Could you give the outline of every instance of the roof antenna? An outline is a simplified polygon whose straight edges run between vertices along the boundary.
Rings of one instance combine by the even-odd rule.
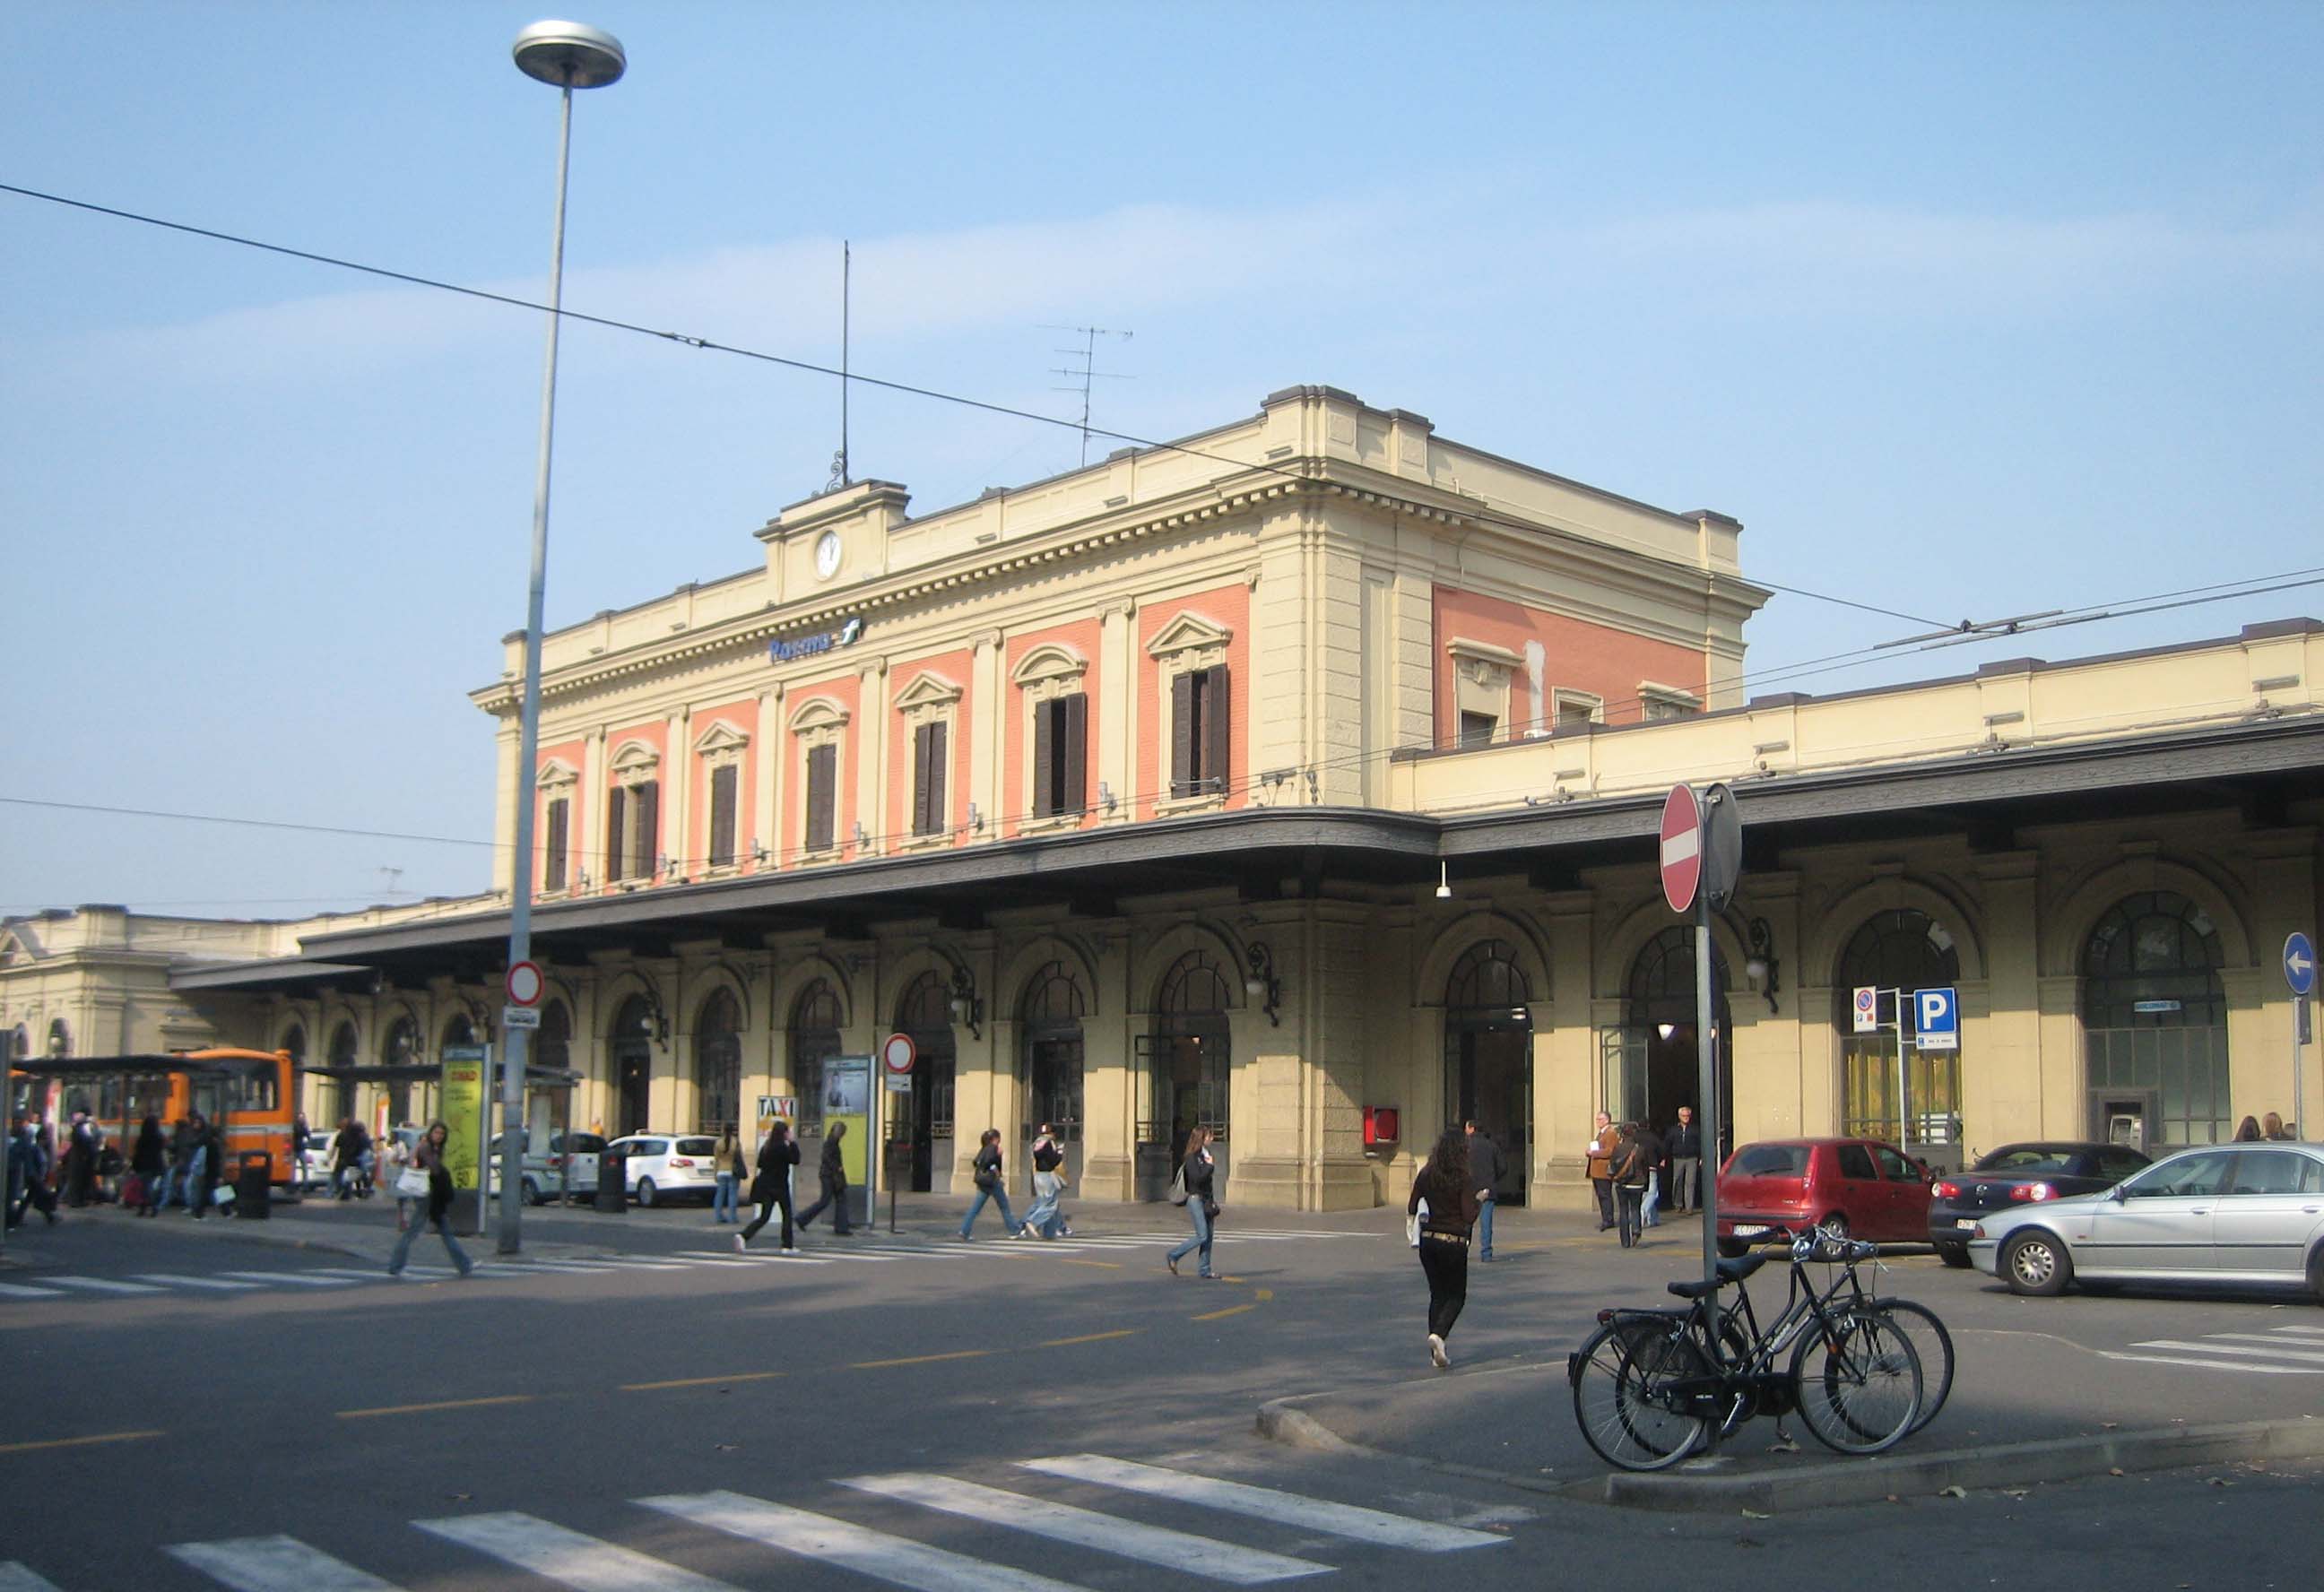
[[[1043,323],[1043,329],[1063,330],[1081,336],[1083,346],[1053,349],[1054,353],[1069,357],[1078,357],[1081,363],[1077,367],[1051,367],[1051,373],[1076,380],[1079,385],[1057,387],[1052,390],[1068,392],[1078,391],[1082,398],[1082,410],[1079,423],[1082,436],[1081,464],[1086,465],[1091,430],[1091,393],[1094,379],[1135,379],[1130,375],[1096,370],[1094,361],[1094,342],[1098,336],[1116,336],[1126,342],[1135,335],[1130,331],[1084,326],[1058,326]]]
[[[850,483],[848,441],[850,308],[852,288],[852,244],[843,240],[843,312],[841,379],[841,427],[840,446],[833,459],[831,474],[825,489],[826,493],[838,491]]]

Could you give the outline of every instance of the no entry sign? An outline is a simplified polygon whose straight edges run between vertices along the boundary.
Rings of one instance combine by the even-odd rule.
[[[1702,871],[1701,812],[1695,795],[1687,784],[1674,786],[1666,798],[1660,824],[1660,875],[1665,899],[1674,912],[1684,914],[1694,905]]]

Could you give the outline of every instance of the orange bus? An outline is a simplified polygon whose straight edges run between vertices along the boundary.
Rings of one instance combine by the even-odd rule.
[[[266,1151],[272,1158],[272,1182],[287,1185],[296,1175],[290,1153],[290,1137],[296,1111],[295,1063],[290,1053],[223,1048],[104,1057],[26,1058],[9,1062],[11,1117],[33,1109],[44,1111],[62,1147],[63,1128],[75,1110],[87,1110],[106,1129],[110,1146],[128,1156],[144,1115],[157,1116],[165,1133],[196,1109],[217,1127],[224,1148],[223,1177],[230,1177],[242,1152]]]

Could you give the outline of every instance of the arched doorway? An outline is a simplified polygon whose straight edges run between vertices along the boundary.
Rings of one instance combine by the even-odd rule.
[[[1227,1167],[1231,1041],[1228,1016],[1238,983],[1211,953],[1197,949],[1182,955],[1166,972],[1158,988],[1152,1033],[1138,1038],[1139,1062],[1149,1082],[1151,1121],[1140,1125],[1139,1142],[1161,1146],[1165,1155],[1160,1178],[1166,1182],[1193,1127],[1199,1125],[1211,1129],[1220,1174]]]
[[[2087,1049],[2087,1078],[2094,1136],[2138,1147],[2168,1147],[2227,1141],[2231,1132],[2227,1003],[2218,971],[2225,960],[2215,924],[2199,906],[2176,892],[2153,891],[2128,897],[2111,908],[2092,929],[2081,956],[2083,1022]]]
[[[1513,947],[1502,940],[1486,940],[1464,951],[1449,975],[1445,997],[1444,1098],[1446,1124],[1454,1127],[1472,1118],[1503,1153],[1504,1174],[1496,1196],[1504,1203],[1523,1203],[1528,1177],[1532,1088],[1530,991]]]
[[[1618,1121],[1637,1120],[1662,1128],[1674,1122],[1678,1107],[1699,1104],[1700,1062],[1694,928],[1674,925],[1658,934],[1635,958],[1626,989],[1624,1028],[1607,1056],[1601,1108]],[[1734,1143],[1732,1067],[1721,1038],[1731,1027],[1727,995],[1728,971],[1714,943],[1712,991],[1714,1061],[1719,1090],[1720,1156]]]
[[[618,1137],[646,1131],[650,1127],[651,1051],[655,1037],[654,1007],[642,995],[632,995],[620,1006],[608,1036],[610,1081],[613,1086],[614,1114],[613,1136]]]
[[[1952,934],[1923,911],[1905,907],[1880,912],[1862,923],[1843,948],[1834,978],[1833,1020],[1842,1055],[1841,1133],[1879,1138],[1903,1147],[1950,1146],[1948,1168],[1958,1165],[1961,1100],[1960,1052],[1919,1051],[1914,989],[1957,987],[1960,976],[1959,954]],[[1854,1032],[1853,990],[1866,987],[1898,992],[1899,1011],[1881,1002],[1883,1017],[1903,1022],[1901,1081],[1898,1030],[1890,1026],[1867,1035]]]
[[[793,1004],[788,1025],[788,1082],[798,1101],[798,1119],[794,1126],[798,1136],[822,1136],[825,1112],[825,1062],[843,1051],[842,1012],[837,995],[827,980],[817,977],[802,989]]]
[[[1047,963],[1029,979],[1019,1004],[1022,1139],[1028,1146],[1043,1122],[1054,1124],[1065,1153],[1065,1171],[1070,1186],[1078,1187],[1082,1173],[1084,1059],[1082,1022],[1089,1008],[1085,993],[1062,961]],[[1029,1169],[1028,1153],[1019,1159]]]
[[[739,1128],[742,1011],[733,991],[721,988],[706,999],[697,1015],[695,1028],[696,1125],[697,1132],[715,1133],[731,1125]]]
[[[389,1026],[381,1050],[380,1063],[383,1067],[409,1068],[418,1064],[420,1057],[420,1042],[416,1021],[408,1014],[399,1014]],[[390,1127],[400,1125],[411,1118],[411,1083],[408,1078],[390,1078],[384,1084]]]
[[[954,1135],[954,1093],[956,1054],[952,1027],[950,987],[933,969],[922,973],[907,987],[898,1003],[896,1028],[911,1038],[918,1051],[908,1094],[899,1098],[909,1102],[907,1122],[898,1125],[897,1137],[908,1137],[912,1146],[912,1192],[933,1192],[936,1167],[945,1166],[949,1176]]]
[[[356,1067],[359,1058],[359,1039],[354,1022],[342,1020],[333,1030],[327,1056],[327,1063],[335,1071]],[[341,1070],[334,1079],[329,1105],[325,1112],[332,1129],[355,1114],[357,1081]]]

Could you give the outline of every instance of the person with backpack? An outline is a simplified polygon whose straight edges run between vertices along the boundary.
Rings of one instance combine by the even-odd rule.
[[[834,1237],[849,1237],[852,1231],[846,1194],[848,1190],[842,1147],[848,1126],[844,1120],[832,1123],[825,1137],[818,1163],[819,1199],[798,1218],[797,1226],[802,1229],[828,1207],[831,1210]]]
[[[1491,1144],[1482,1134],[1469,1137],[1449,1127],[1441,1136],[1414,1183],[1407,1202],[1407,1215],[1419,1217],[1416,1247],[1430,1292],[1427,1344],[1433,1365],[1441,1369],[1451,1367],[1446,1341],[1465,1303],[1471,1232],[1489,1203],[1479,1197],[1480,1185],[1487,1186],[1470,1159],[1476,1143]]]
[[[1053,1124],[1044,1123],[1031,1146],[1032,1182],[1036,1201],[1018,1231],[1020,1238],[1038,1233],[1044,1240],[1055,1239],[1063,1231],[1069,1231],[1058,1205],[1065,1180],[1062,1166],[1065,1154]]]
[[[1178,1275],[1178,1261],[1190,1252],[1199,1250],[1199,1279],[1217,1280],[1212,1265],[1214,1224],[1220,1208],[1215,1199],[1215,1158],[1210,1148],[1211,1130],[1199,1125],[1189,1131],[1185,1155],[1174,1178],[1170,1194],[1171,1201],[1187,1208],[1194,1235],[1167,1254],[1166,1264],[1172,1275]]]
[[[996,1128],[986,1128],[981,1136],[980,1146],[973,1163],[973,1175],[976,1194],[962,1223],[959,1238],[964,1242],[972,1240],[973,1224],[989,1201],[997,1201],[1005,1234],[1020,1238],[1026,1230],[1015,1217],[1007,1194],[1001,1132]]]
[[[792,1172],[800,1161],[799,1150],[786,1120],[775,1118],[757,1155],[757,1171],[749,1193],[757,1209],[756,1217],[733,1238],[737,1252],[746,1252],[749,1241],[765,1226],[777,1209],[781,1210],[780,1251],[785,1254],[797,1254],[792,1200]]]
[[[371,1140],[367,1130],[351,1116],[343,1117],[334,1145],[334,1179],[337,1199],[342,1201],[357,1197],[368,1198],[371,1192],[366,1170],[371,1155]]]
[[[1619,1242],[1623,1247],[1637,1247],[1640,1240],[1641,1205],[1652,1175],[1651,1161],[1638,1123],[1622,1123],[1609,1159],[1618,1205]]]

